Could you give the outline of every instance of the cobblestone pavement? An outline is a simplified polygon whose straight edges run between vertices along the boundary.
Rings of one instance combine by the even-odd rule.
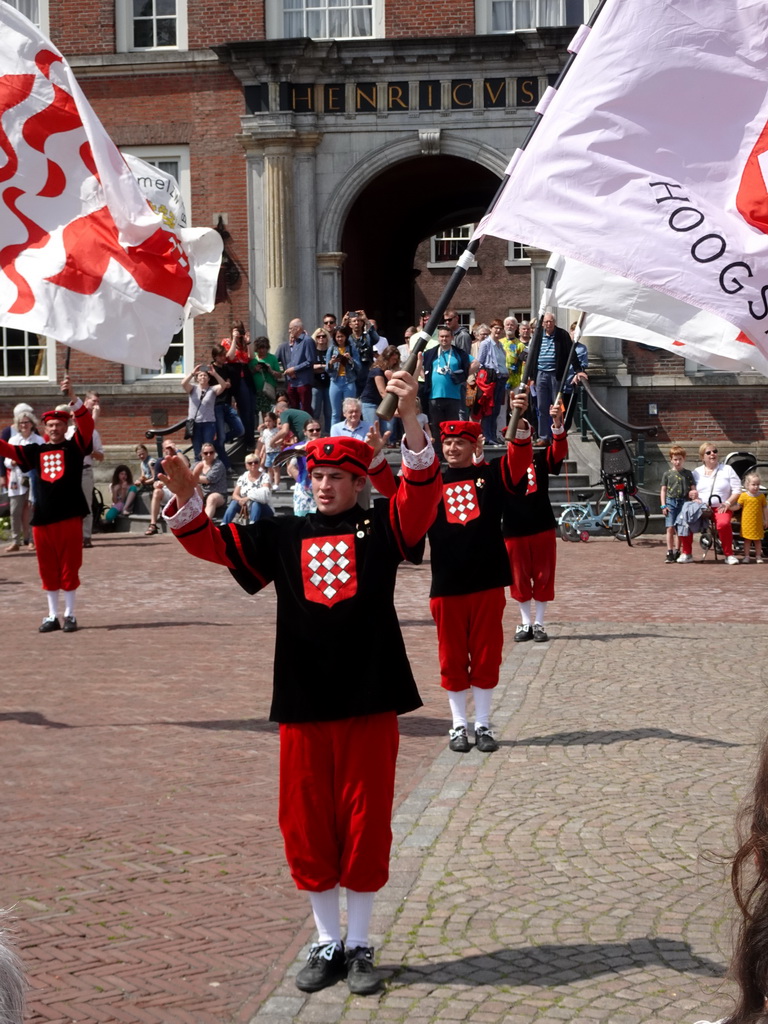
[[[678,1022],[727,1011],[729,990],[722,977],[729,944],[730,905],[717,852],[730,848],[734,810],[745,784],[766,704],[760,669],[766,653],[765,566],[664,565],[660,543],[559,545],[559,586],[547,645],[508,645],[495,716],[503,748],[495,755],[454,755],[445,750],[446,708],[435,679],[434,631],[427,608],[428,568],[405,568],[399,588],[400,613],[426,707],[403,720],[392,881],[377,903],[375,926],[380,961],[392,979],[384,995],[354,1000],[343,985],[303,1000],[291,981],[311,932],[306,903],[287,877],[275,821],[276,730],[267,722],[274,596],[241,594],[225,571],[188,559],[170,538],[97,538],[87,558],[78,617],[84,629],[72,636],[36,634],[44,605],[31,555],[10,555],[0,561],[0,601],[6,633],[1,720],[4,820],[0,904],[14,907],[11,926],[31,975],[30,1020],[37,1022],[193,1022],[201,1024],[391,1020]]]

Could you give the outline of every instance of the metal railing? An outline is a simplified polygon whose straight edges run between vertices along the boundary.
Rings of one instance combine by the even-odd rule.
[[[634,462],[636,479],[639,486],[644,485],[644,472],[646,463],[645,452],[645,438],[656,436],[659,428],[655,425],[643,426],[627,422],[606,409],[596,397],[587,382],[582,382],[578,385],[576,414],[581,440],[587,442],[591,433],[598,446],[603,438],[589,416],[589,399],[600,413],[618,426],[628,431],[635,446]]]

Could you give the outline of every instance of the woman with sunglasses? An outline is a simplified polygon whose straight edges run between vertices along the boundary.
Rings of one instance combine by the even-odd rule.
[[[31,473],[24,473],[17,464],[9,459],[5,459],[5,471],[10,507],[11,542],[4,550],[9,553],[19,551],[22,543],[32,548],[30,523],[34,497],[31,488]],[[24,445],[32,443],[43,444],[45,439],[38,433],[38,423],[32,413],[24,411],[17,415],[13,422],[9,443],[16,445]]]
[[[246,511],[249,523],[254,523],[263,518],[270,518],[275,515],[271,505],[272,495],[268,480],[262,473],[259,466],[259,458],[254,454],[249,454],[245,460],[245,472],[238,479],[234,488],[231,500],[222,521],[224,525],[231,523],[241,512]]]
[[[703,464],[692,471],[700,499],[713,509],[715,525],[725,559],[726,564],[732,565],[740,563],[733,551],[732,510],[738,502],[738,497],[742,489],[740,480],[733,468],[719,461],[717,445],[705,441],[698,450]]]

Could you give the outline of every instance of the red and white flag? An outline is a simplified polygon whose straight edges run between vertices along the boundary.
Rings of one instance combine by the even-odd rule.
[[[544,248],[639,283],[732,324],[764,353],[768,353],[768,9],[764,0],[608,0],[591,31],[577,34],[577,54],[561,86],[544,94],[541,120],[526,149],[513,155],[508,182],[494,210],[479,225],[477,234],[491,234]]]
[[[97,118],[61,54],[26,18],[0,0],[0,324],[52,337],[75,348],[111,360],[141,366],[155,366],[188,315],[212,309],[222,248],[220,236],[214,230],[171,227],[149,204],[133,173]]]
[[[588,313],[581,334],[625,339],[664,349],[712,368],[737,373],[754,370],[768,377],[768,359],[747,337],[731,324],[710,313],[616,275],[600,271],[588,265],[553,254],[547,265],[556,272],[551,297],[552,305],[583,310]]]

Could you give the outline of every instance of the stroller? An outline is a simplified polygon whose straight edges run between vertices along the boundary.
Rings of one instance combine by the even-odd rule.
[[[756,457],[751,452],[735,451],[729,453],[723,460],[724,464],[730,466],[743,482],[745,475],[752,470],[768,470],[768,463],[758,463]],[[714,515],[712,511],[707,518],[700,537],[700,545],[704,553],[703,558],[707,557],[708,552],[712,550],[716,561],[723,553],[719,538],[714,525]],[[737,517],[732,520],[734,553],[741,556],[744,551],[744,542],[740,532],[740,521]],[[768,544],[765,537],[762,543],[763,557],[768,556]],[[765,491],[765,486],[760,488]]]

